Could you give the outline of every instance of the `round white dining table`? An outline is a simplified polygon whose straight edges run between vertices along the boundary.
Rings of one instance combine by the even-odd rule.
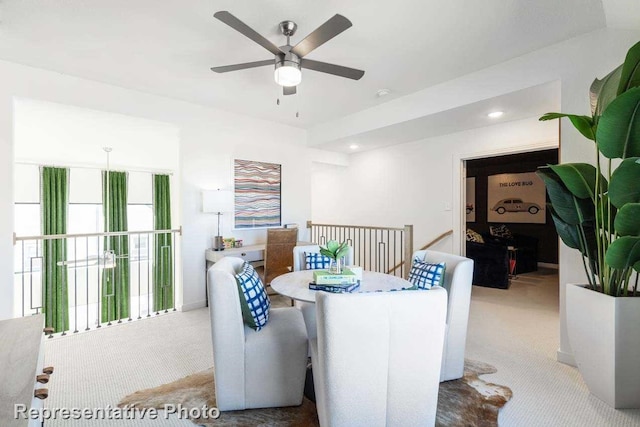
[[[315,303],[315,296],[318,291],[309,289],[309,283],[313,281],[313,270],[302,270],[281,275],[272,280],[270,285],[273,290],[282,295],[298,301]],[[363,271],[363,274],[360,286],[355,292],[386,291],[411,287],[411,283],[400,277],[382,273],[367,271]]]

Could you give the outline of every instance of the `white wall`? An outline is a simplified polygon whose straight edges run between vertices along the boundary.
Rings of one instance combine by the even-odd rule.
[[[14,157],[16,162],[26,161],[38,164],[72,166],[78,165],[106,168],[106,154],[102,147],[111,147],[110,161],[112,170],[142,169],[173,172],[179,170],[179,128],[174,124],[68,105],[23,98],[16,98],[14,102]]]
[[[13,144],[13,98],[26,98],[168,123],[180,129],[180,179],[183,261],[183,309],[203,306],[205,302],[205,266],[204,251],[208,247],[215,228],[215,220],[211,215],[201,213],[200,190],[231,186],[231,161],[235,156],[261,161],[275,161],[283,165],[283,221],[302,224],[311,217],[310,184],[310,172],[314,151],[305,147],[306,132],[300,129],[242,116],[136,91],[6,62],[0,62],[0,181],[11,184],[0,187],[0,296],[0,318],[11,317],[12,252],[13,212],[12,184],[14,151]],[[265,230],[243,232],[241,237],[248,243],[265,241]],[[263,108],[276,108],[269,104]]]
[[[310,130],[309,137],[310,143],[315,144],[344,138],[426,115],[552,81],[561,81],[561,111],[566,113],[589,114],[588,88],[595,77],[603,77],[623,61],[627,50],[640,39],[640,31],[631,31],[604,29],[595,31],[482,70],[348,116],[332,122],[323,123]],[[570,347],[566,333],[566,320],[564,300],[566,282],[585,282],[585,274],[577,252],[561,244],[559,257],[560,267],[560,347],[557,359],[569,363],[573,363]],[[561,129],[561,142],[560,157],[563,162],[594,161],[592,144],[575,131],[569,123],[564,123]],[[454,221],[454,232],[458,235],[462,227],[461,221]],[[442,179],[459,179],[457,171],[452,169],[450,177]],[[377,197],[385,201],[389,193],[380,192]],[[439,229],[449,224],[444,220]],[[421,237],[417,236],[416,244],[420,244]],[[314,207],[321,203],[314,201]],[[453,188],[454,193],[460,188]]]
[[[455,208],[461,185],[459,165],[462,159],[478,157],[506,151],[512,152],[558,146],[558,124],[551,122],[540,124],[536,117],[393,146],[351,155],[349,167],[329,165],[314,168],[312,185],[314,190],[312,200],[313,222],[324,223],[354,224],[401,227],[406,224],[414,224],[414,247],[419,248],[447,230],[457,228],[456,224],[460,216]],[[459,252],[459,243],[455,238],[450,237],[438,244],[437,249],[449,252]],[[337,209],[331,200],[339,200],[344,209]]]

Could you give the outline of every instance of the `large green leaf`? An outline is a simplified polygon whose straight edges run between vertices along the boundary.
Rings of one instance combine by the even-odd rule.
[[[614,223],[614,227],[619,236],[640,236],[640,203],[626,203],[617,213]]]
[[[563,183],[572,194],[578,198],[582,199],[589,198],[594,201],[596,192],[596,170],[594,166],[586,163],[568,163],[559,165],[550,165],[551,169],[559,176]],[[602,176],[600,180],[603,192],[606,191],[606,180]]]
[[[345,257],[348,253],[349,249],[349,247],[346,242],[343,242],[340,246],[338,250],[336,252],[336,259],[339,258]]]
[[[577,225],[589,220],[593,220],[594,216],[595,208],[592,200],[588,198],[584,199],[578,199],[569,191],[560,178],[549,166],[545,167],[540,167],[536,173],[544,182],[552,205],[557,216],[561,218],[563,222],[573,225]]]
[[[612,175],[608,195],[613,205],[620,209],[627,203],[635,203],[640,202],[640,158],[639,157],[628,158],[621,162]]]
[[[625,236],[617,239],[611,243],[606,252],[605,259],[606,264],[613,268],[622,269],[634,267],[637,262],[640,261],[640,237],[636,236]]]
[[[598,125],[596,136],[598,148],[603,155],[608,158],[625,158],[629,157],[640,156],[640,88],[634,88],[625,92],[612,101],[610,105],[604,111]]]
[[[601,80],[597,79],[594,80],[590,88],[590,95],[591,111],[595,125],[597,125],[600,117],[609,104],[616,98],[623,66],[621,65]]]
[[[619,84],[617,93],[621,94],[633,87],[640,86],[640,41],[631,47],[628,52],[625,61],[623,65]]]
[[[549,210],[557,232],[563,242],[570,248],[577,249],[584,254],[585,251],[580,242],[579,233],[579,229],[577,225],[568,223],[563,221],[552,208]]]
[[[577,115],[560,113],[547,113],[541,117],[540,117],[539,121],[545,121],[557,119],[564,117],[569,118],[572,123],[577,130],[584,136],[589,139],[595,141],[594,123],[592,118],[588,116]]]

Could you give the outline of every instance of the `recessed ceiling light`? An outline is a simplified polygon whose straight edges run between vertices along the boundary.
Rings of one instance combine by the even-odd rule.
[[[352,144],[348,147],[352,150],[355,150],[359,148],[359,145],[355,144]]]
[[[497,118],[501,117],[504,113],[501,111],[495,111],[488,114],[488,117],[493,118]]]
[[[376,96],[379,97],[383,97],[389,94],[390,94],[391,91],[388,89],[380,89],[376,92]]]

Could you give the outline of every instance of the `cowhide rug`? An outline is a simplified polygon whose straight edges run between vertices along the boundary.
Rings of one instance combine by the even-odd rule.
[[[466,360],[464,377],[458,380],[440,383],[436,426],[492,427],[498,425],[498,411],[512,396],[511,390],[507,387],[486,382],[478,376],[498,372],[493,366],[478,361]],[[211,408],[216,406],[213,368],[154,388],[139,391],[125,397],[117,406],[122,407],[151,408],[164,409],[166,404],[180,405],[184,408],[200,408],[205,405]],[[240,411],[223,412],[218,419],[190,419],[194,424],[208,426],[242,427],[291,426],[318,426],[315,404],[304,397],[302,405],[297,407],[260,409]]]

